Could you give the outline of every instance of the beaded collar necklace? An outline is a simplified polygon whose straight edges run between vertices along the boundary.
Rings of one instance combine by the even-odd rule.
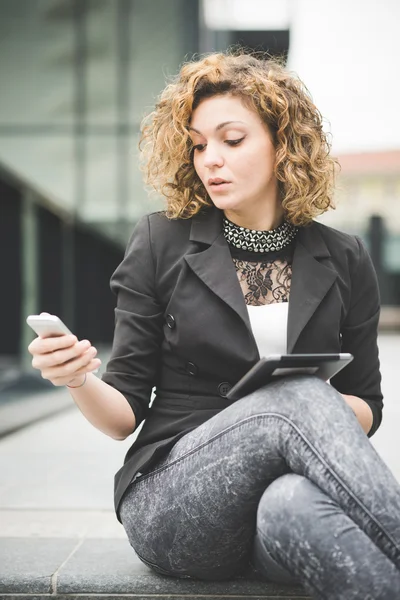
[[[223,220],[223,231],[225,238],[229,244],[237,248],[253,252],[262,252],[278,251],[288,246],[297,234],[298,228],[286,221],[273,230],[253,230],[239,226],[230,221],[224,217]]]

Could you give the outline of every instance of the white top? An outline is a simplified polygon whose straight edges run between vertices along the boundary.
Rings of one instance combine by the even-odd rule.
[[[279,302],[258,306],[247,305],[248,312],[253,333],[259,352],[261,358],[272,354],[287,354],[287,336],[288,302]]]

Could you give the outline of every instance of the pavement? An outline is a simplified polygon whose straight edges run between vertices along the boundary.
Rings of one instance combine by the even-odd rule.
[[[0,439],[0,598],[65,598],[119,596],[147,599],[154,598],[194,598],[206,595],[209,599],[235,596],[239,598],[309,598],[301,589],[277,586],[254,580],[250,576],[227,582],[202,582],[169,578],[157,575],[139,561],[130,546],[122,526],[115,517],[113,506],[113,478],[133,440],[133,436],[121,442],[113,440],[96,430],[85,420],[65,389],[36,394],[37,401],[54,406],[54,411],[45,410],[41,419]],[[398,399],[398,364],[400,356],[400,334],[382,334],[379,339],[385,401],[383,424],[371,441],[400,483],[400,455],[397,442],[400,429],[400,403]],[[4,421],[8,414],[0,406],[0,421]],[[22,398],[18,404],[20,410],[25,411]]]

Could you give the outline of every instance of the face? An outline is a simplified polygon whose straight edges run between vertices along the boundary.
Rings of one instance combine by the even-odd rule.
[[[278,199],[278,185],[274,173],[275,151],[271,135],[267,127],[256,112],[245,107],[239,98],[225,95],[204,99],[193,112],[189,130],[194,146],[194,167],[213,203],[220,209],[234,222],[242,225],[244,220],[256,229],[255,221],[260,224],[256,228],[269,228],[276,225],[272,222],[279,218],[282,210]],[[269,226],[260,227],[261,221],[270,220]]]

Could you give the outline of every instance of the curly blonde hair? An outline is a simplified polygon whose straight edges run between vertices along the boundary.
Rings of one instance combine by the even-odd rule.
[[[303,226],[330,208],[334,208],[333,193],[336,168],[339,164],[330,154],[330,144],[322,128],[322,116],[314,104],[306,87],[296,75],[287,71],[281,58],[273,58],[260,52],[246,53],[241,50],[229,50],[224,53],[209,54],[199,60],[185,63],[174,81],[166,86],[161,94],[154,110],[143,120],[140,147],[145,181],[166,199],[167,205],[166,215],[170,218],[190,218],[206,206],[213,204],[194,168],[193,161],[193,145],[188,129],[192,113],[203,99],[217,95],[227,94],[239,98],[249,108],[256,110],[271,132],[276,152],[275,174],[278,181],[280,196],[286,219],[294,225]]]

